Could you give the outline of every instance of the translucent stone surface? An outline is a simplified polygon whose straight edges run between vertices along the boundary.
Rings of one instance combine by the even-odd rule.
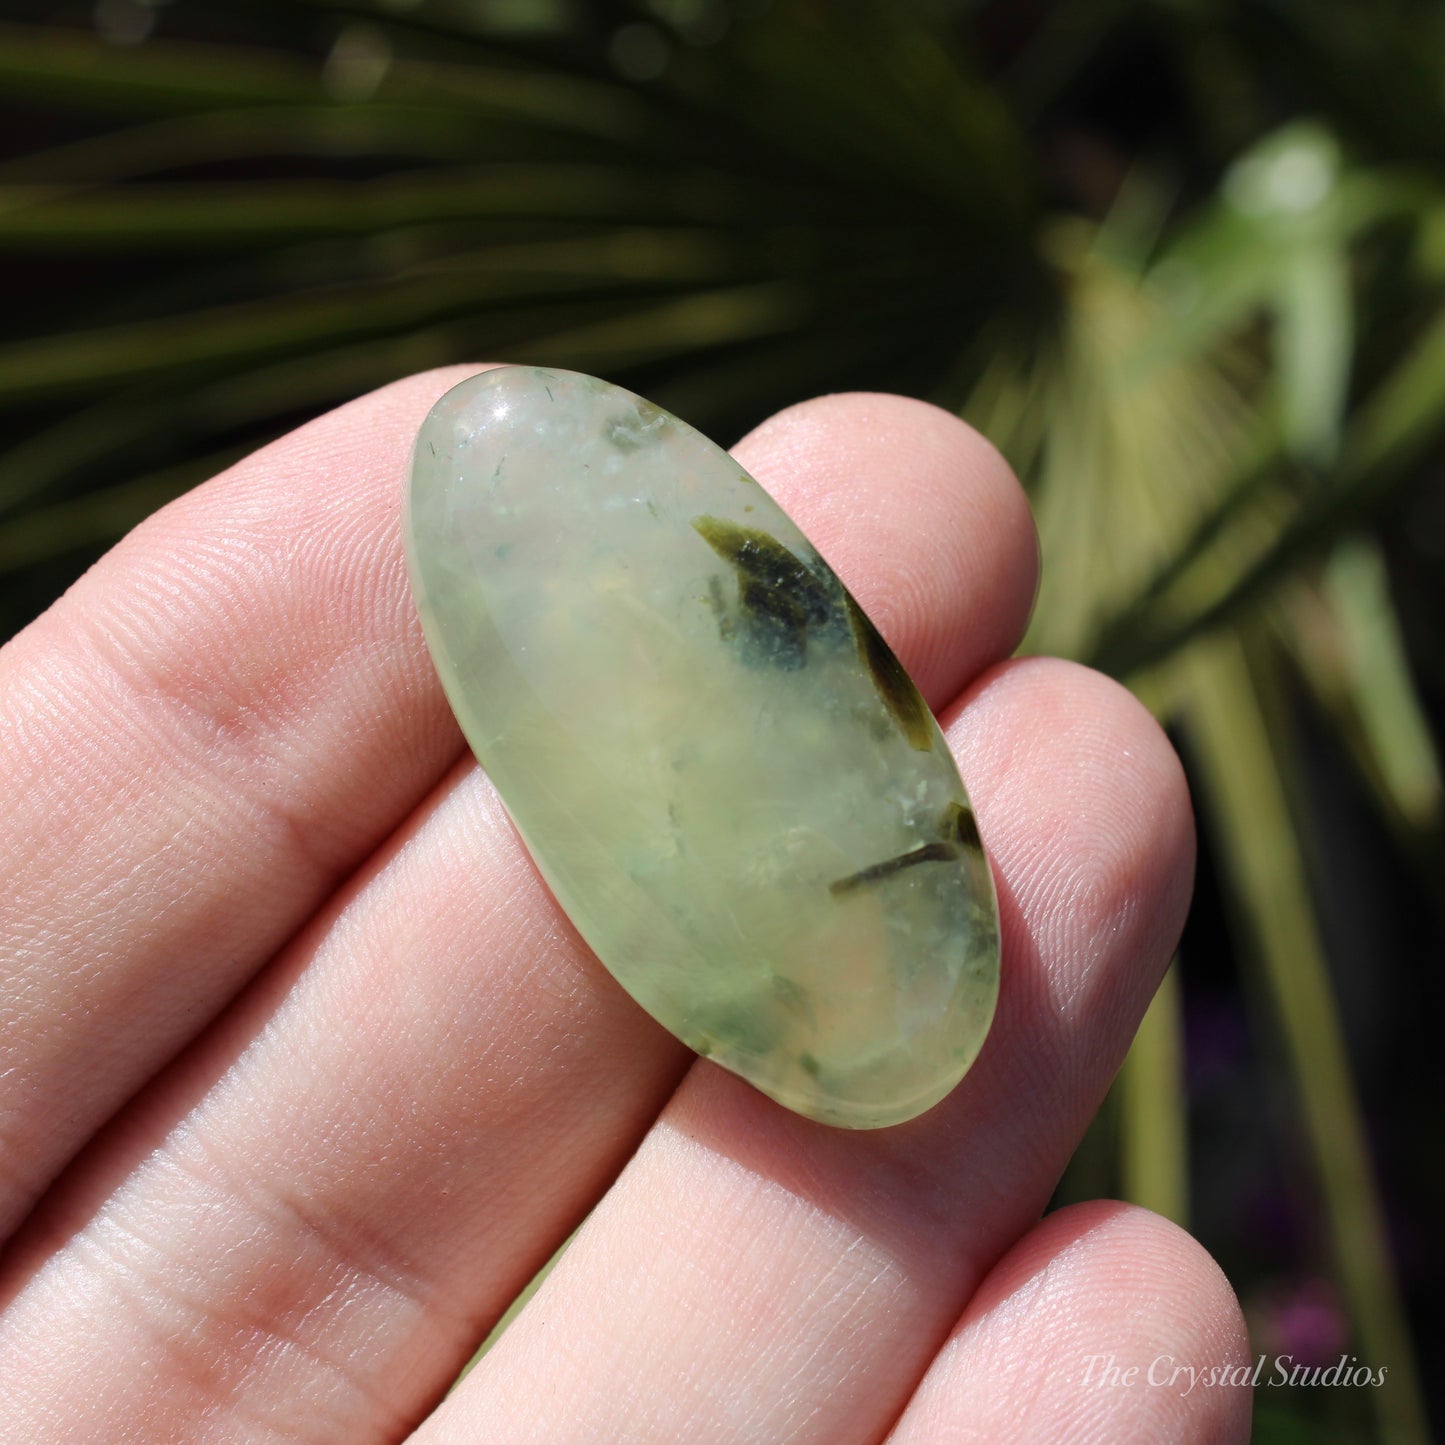
[[[576,373],[509,367],[474,376],[442,397],[418,434],[407,517],[409,563],[428,642],[457,717],[549,886],[596,954],[634,998],[675,1035],[793,1110],[834,1124],[870,1128],[904,1120],[937,1103],[973,1062],[993,1015],[998,983],[998,922],[991,879],[960,777],[930,713],[897,661],[820,556],[757,483],[703,435],[627,391]]]

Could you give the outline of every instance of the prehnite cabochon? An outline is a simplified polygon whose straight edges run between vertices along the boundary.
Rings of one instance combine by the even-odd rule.
[[[940,1101],[973,1063],[993,1016],[999,979],[999,927],[992,880],[964,787],[931,713],[884,642],[825,562],[766,492],[722,450],[689,426],[624,389],[569,371],[504,366],[463,381],[436,404],[418,434],[407,511],[407,559],[428,645],[461,727],[558,902],[617,981],[670,1032],[791,1109],[832,1124],[868,1129],[906,1120]]]

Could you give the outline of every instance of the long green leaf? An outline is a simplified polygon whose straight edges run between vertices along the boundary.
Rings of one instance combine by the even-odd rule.
[[[515,359],[543,364],[558,356],[569,357],[573,366],[628,367],[663,358],[677,359],[681,355],[760,336],[768,336],[791,329],[811,314],[814,304],[805,290],[792,282],[772,282],[684,296],[610,319],[564,329],[517,343]]]
[[[663,356],[672,357],[773,333],[795,325],[805,312],[806,298],[791,284],[773,283],[684,297],[661,305],[637,309],[610,319],[515,341],[508,359],[629,367]],[[115,539],[158,507],[250,449],[233,448],[0,522],[0,574],[78,549]]]
[[[1282,774],[1279,743],[1253,681],[1242,644],[1229,634],[1196,644],[1189,655],[1190,685],[1183,717],[1203,781],[1202,799],[1216,830],[1217,852],[1233,893],[1241,901],[1276,1019],[1319,1187],[1334,1268],[1366,1358],[1389,1369],[1388,1385],[1373,1393],[1385,1438],[1395,1445],[1426,1445],[1428,1434],[1410,1340],[1360,1106]]]
[[[1336,544],[1322,568],[1318,585],[1296,585],[1287,599],[1287,635],[1316,695],[1355,753],[1365,778],[1377,792],[1384,817],[1419,835],[1438,829],[1445,818],[1445,785],[1429,722],[1412,676],[1405,643],[1390,592],[1388,572],[1378,544],[1363,535],[1351,535]]]
[[[1164,591],[1151,582],[1143,590],[1153,598],[1145,608],[1133,602],[1123,615],[1138,619],[1138,626],[1111,627],[1090,659],[1100,669],[1122,676],[1165,657],[1194,637],[1227,623],[1274,588],[1290,571],[1381,505],[1395,487],[1409,479],[1411,466],[1445,431],[1445,314],[1437,314],[1411,350],[1378,386],[1354,416],[1342,444],[1339,462],[1328,485],[1278,527],[1274,539],[1207,599],[1187,609],[1172,608]]]
[[[62,419],[0,453],[0,514],[20,508],[39,496],[65,496],[77,474],[88,473],[107,458],[125,458],[146,440],[162,436],[181,449],[207,448],[214,438],[301,410],[334,404],[403,375],[467,357],[467,324],[448,323],[367,342],[349,341],[340,346],[265,365],[252,365],[191,388],[180,398],[165,386],[129,386],[97,403],[68,412]],[[532,318],[538,329],[555,323],[555,312]],[[504,327],[497,328],[499,345],[510,339]]]
[[[1114,238],[1105,254],[1093,229],[1077,228],[1077,237],[1061,236],[1053,242],[1058,264],[1071,270],[1058,365],[1042,405],[1046,430],[1031,484],[1047,566],[1026,647],[1084,658],[1097,648],[1099,630],[1126,609],[1229,492],[1229,477],[1256,443],[1257,423],[1238,382],[1210,357],[1147,371],[1127,365],[1145,339],[1166,322],[1149,290],[1111,258],[1130,249]]]
[[[610,274],[579,266],[575,272],[547,268],[540,248],[526,248],[515,266],[502,264],[417,275],[368,286],[348,286],[80,333],[64,334],[0,347],[0,401],[74,393],[199,366],[263,360],[297,350],[312,350],[344,340],[394,334],[486,305],[514,305],[525,298],[582,298],[599,293],[640,296],[679,285],[677,278],[648,281],[655,268],[648,257],[641,274],[616,265]],[[715,267],[702,267],[712,279]]]
[[[1325,571],[1324,585],[1339,618],[1350,661],[1346,669],[1363,728],[1383,779],[1400,813],[1419,829],[1438,827],[1442,817],[1442,769],[1431,736],[1430,727],[1411,676],[1405,645],[1389,594],[1389,579],[1378,549],[1357,538],[1336,546]]]
[[[1186,1105],[1183,1072],[1184,1048],[1181,995],[1176,962],[1166,974],[1140,1026],[1119,1077],[1121,1186],[1124,1197],[1188,1228],[1189,1189]]]
[[[374,103],[361,106],[309,105],[215,111],[149,120],[0,161],[0,186],[45,186],[63,195],[70,188],[114,182],[186,167],[214,166],[242,159],[308,157],[323,161],[360,156],[465,162],[476,162],[488,136],[475,117],[414,106]],[[513,127],[497,129],[515,155],[520,143]]]
[[[1277,366],[1283,414],[1284,439],[1293,454],[1319,466],[1328,465],[1339,452],[1354,344],[1353,312],[1347,258],[1342,246],[1323,240],[1298,249],[1285,269],[1276,295],[1277,327]]]
[[[96,34],[76,29],[0,24],[0,94],[57,104],[110,105],[152,111],[279,104],[296,105],[326,98],[318,66],[276,52],[168,41],[123,50],[104,44]]]
[[[691,222],[729,220],[756,226],[758,216],[807,215],[821,197],[802,188],[770,190],[753,181],[736,182],[718,174],[670,177],[663,184],[654,170],[612,164],[499,164],[407,173],[364,182],[321,180],[147,186],[134,185],[79,193],[69,188],[12,185],[0,188],[0,247],[104,249],[246,245],[315,236],[358,235],[437,223],[531,217],[554,221],[588,219],[637,225],[659,220]]]
[[[82,30],[0,24],[0,95],[153,113],[329,103],[344,106],[356,103],[343,88],[328,83],[328,72],[321,64],[278,51],[153,39],[143,46],[119,49]],[[382,66],[374,99],[380,102],[501,116],[552,131],[573,130],[621,141],[634,140],[656,121],[655,110],[619,84],[587,79],[548,68],[487,64],[479,57],[469,66],[400,57]]]

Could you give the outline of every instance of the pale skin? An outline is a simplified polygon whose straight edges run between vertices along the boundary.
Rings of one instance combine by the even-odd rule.
[[[1038,553],[1024,496],[995,451],[953,416],[896,396],[829,396],[781,412],[735,451],[803,527],[878,624],[937,712],[972,795],[1001,895],[1005,957],[999,1014],[977,1065],[947,1101],[914,1122],[873,1133],[843,1132],[796,1117],[682,1048],[621,992],[551,901],[453,723],[422,642],[402,563],[399,511],[410,439],[432,401],[474,367],[403,380],[300,429],[151,517],[0,654],[0,1254],[0,1439],[33,1442],[653,1442],[698,1445],[1246,1440],[1249,1389],[1164,1382],[1171,1366],[1243,1365],[1250,1351],[1235,1296],[1212,1258],[1182,1230],[1141,1209],[1103,1201],[1040,1217],[1059,1174],[1115,1073],[1176,941],[1190,894],[1194,832],[1179,762],[1148,713],[1117,684],[1058,659],[1011,658],[1035,593]],[[508,1301],[584,1216],[588,1221],[542,1290],[461,1388],[437,1402]]]

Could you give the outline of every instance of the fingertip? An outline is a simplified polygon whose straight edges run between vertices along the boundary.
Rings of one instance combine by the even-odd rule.
[[[1036,590],[1039,561],[1037,537],[1026,495],[998,450],[959,417],[925,401],[883,393],[840,393],[815,398],[781,410],[733,448],[737,457],[794,517],[869,613],[932,703],[942,706],[981,669],[1012,651],[1024,633]]]
[[[1192,891],[1196,841],[1189,790],[1181,763],[1163,729],[1137,698],[1119,683],[1083,665],[1056,658],[1030,657],[1003,662],[982,675],[942,720],[978,812],[985,843],[1031,931],[1033,947],[1060,961],[1050,982],[1055,1004],[1067,1010],[1094,980],[1090,962],[1127,937],[1129,956],[1148,967],[1115,970],[1111,977],[1128,1037],[1182,931]]]
[[[1248,1440],[1252,1407],[1250,1344],[1237,1298],[1217,1263],[1190,1234],[1152,1211],[1115,1201],[1097,1201],[1063,1209],[1043,1219],[997,1262],[972,1299],[904,1414],[892,1445],[929,1445],[936,1441],[1114,1441],[1124,1439],[1224,1442]]]
[[[1192,1233],[1157,1212],[1126,1201],[1102,1199],[1066,1206],[1045,1217],[1016,1249],[1039,1264],[1050,1262],[1069,1251],[1086,1315],[1107,1326],[1118,1314],[1108,1303],[1131,1299],[1129,1318],[1146,1320],[1164,1344],[1177,1344],[1231,1369],[1250,1360],[1250,1340],[1238,1297],[1217,1261]],[[1088,1300],[1095,1297],[1101,1302],[1091,1316]]]

